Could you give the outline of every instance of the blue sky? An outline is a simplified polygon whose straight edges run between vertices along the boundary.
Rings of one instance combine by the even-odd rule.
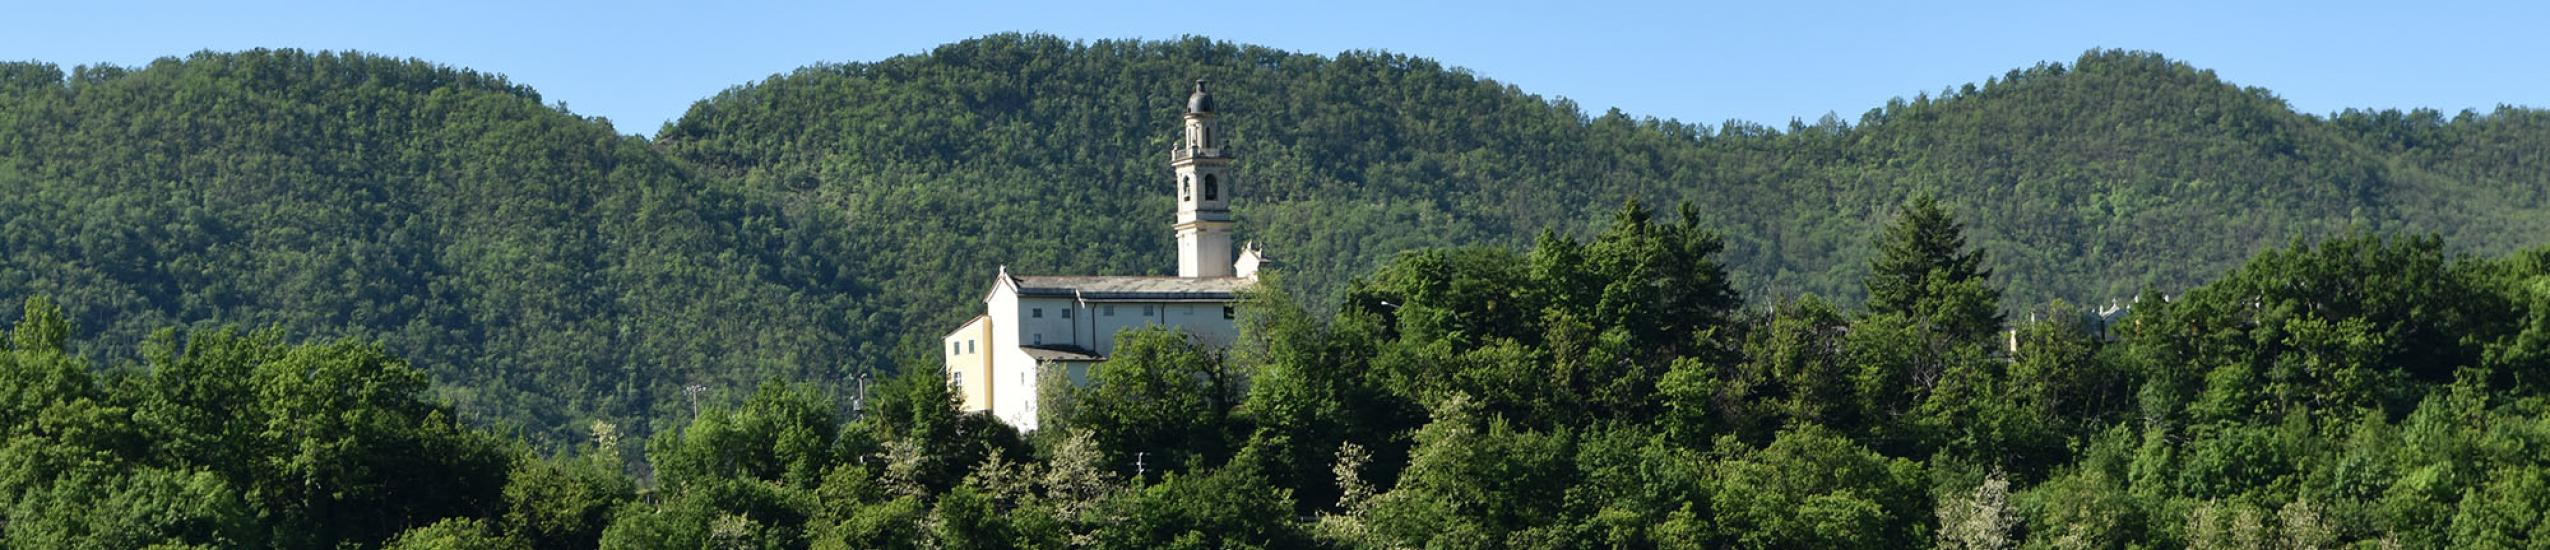
[[[2550,106],[2550,3],[2429,1],[2400,3],[2183,1],[2029,2],[1295,2],[1256,1],[1050,2],[529,2],[130,2],[55,0],[1,7],[0,59],[133,65],[194,51],[273,47],[368,51],[505,74],[582,114],[610,117],[623,132],[646,133],[720,90],[813,63],[876,60],[980,35],[1013,31],[1041,32],[1077,39],[1208,37],[1313,53],[1372,48],[1429,57],[1546,96],[1572,98],[1592,112],[1617,107],[1632,114],[1714,124],[1733,118],[1775,125],[1836,111],[1848,119],[1889,99],[1971,82],[2042,61],[2068,61],[2091,47],[2151,50],[2216,71],[2235,83],[2272,89],[2304,112],[2322,114],[2350,107],[2488,109],[2500,104]]]

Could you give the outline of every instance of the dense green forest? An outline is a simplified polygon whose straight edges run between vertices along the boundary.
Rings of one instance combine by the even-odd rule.
[[[720,93],[645,139],[575,114],[504,78],[415,60],[286,50],[198,54],[132,67],[0,63],[0,227],[0,297],[51,296],[79,331],[71,351],[100,366],[142,363],[137,344],[161,328],[261,327],[294,340],[352,338],[413,362],[464,424],[525,435],[551,451],[567,449],[597,419],[638,437],[687,420],[701,403],[735,403],[765,379],[793,380],[844,404],[858,375],[894,373],[973,309],[985,276],[1001,264],[1023,273],[1164,273],[1171,264],[1166,156],[1186,81],[1212,79],[1247,181],[1235,206],[1244,237],[1265,241],[1308,311],[1336,312],[1351,280],[1410,250],[1455,246],[1526,247],[1539,232],[1586,238],[1625,200],[1692,205],[1699,224],[1726,231],[1719,261],[1750,304],[1774,304],[1810,292],[1844,308],[1862,305],[1876,224],[1915,192],[1940,197],[1969,223],[2009,316],[2055,299],[2091,304],[2187,289],[2289,239],[2363,231],[2439,235],[2459,253],[2508,254],[2550,230],[2544,199],[2550,112],[2516,108],[2452,115],[2428,111],[2297,114],[2271,94],[2147,52],[2098,51],[1812,123],[1708,125],[1598,113],[1415,56],[1374,52],[1313,55],[1199,39],[1078,42],[1038,35],[994,35],[882,61],[814,66]]]
[[[1313,312],[1293,292],[1256,292],[1243,307],[1241,343],[1216,351],[1165,329],[1129,330],[1089,385],[1051,384],[1042,429],[1025,437],[986,415],[960,415],[944,382],[927,370],[890,379],[852,416],[812,385],[776,380],[645,439],[641,461],[616,424],[594,421],[576,448],[558,454],[457,422],[417,369],[377,345],[342,339],[295,343],[275,331],[157,330],[139,344],[139,362],[101,369],[68,350],[77,328],[48,300],[31,299],[0,350],[0,545],[16,548],[190,547],[472,549],[561,548],[1900,548],[2532,548],[2550,537],[2550,246],[2490,258],[2450,254],[2443,240],[2354,233],[2271,249],[2174,299],[2150,292],[2113,323],[2058,303],[2008,317],[1989,256],[1941,204],[1922,196],[1902,205],[1871,241],[1864,309],[1807,297],[1750,305],[1724,263],[1727,241],[1687,208],[1667,220],[1632,202],[1583,240],[1546,232],[1527,248],[1462,247],[1416,250],[1348,283],[1334,312]]]
[[[66,75],[47,65],[15,64],[0,70],[0,295],[50,295],[86,333],[73,349],[108,362],[136,359],[129,351],[154,329],[222,324],[278,328],[298,338],[348,337],[377,342],[433,373],[446,399],[465,417],[572,436],[581,421],[607,417],[641,431],[652,418],[681,406],[683,385],[749,389],[760,379],[828,380],[849,357],[890,355],[853,337],[887,330],[857,327],[863,280],[847,272],[851,256],[828,242],[848,231],[784,215],[774,200],[723,190],[612,127],[543,106],[534,92],[492,76],[382,57],[284,52],[197,55],[136,69],[87,67]]]
[[[1696,204],[1705,223],[1729,230],[1728,262],[1757,299],[1811,292],[1855,304],[1869,248],[1864,236],[1894,203],[1918,191],[1953,200],[1973,222],[2017,303],[2096,302],[2188,287],[2288,238],[2362,229],[2440,234],[2478,253],[2500,253],[2537,242],[2550,214],[2541,194],[2550,169],[2535,151],[2550,148],[2550,112],[2511,108],[2447,118],[2437,112],[2350,112],[2323,119],[2293,112],[2273,95],[2146,52],[2094,51],[2069,64],[2049,63],[1845,116],[1773,128],[1733,120],[1715,127],[1608,113],[1587,117],[1574,102],[1547,99],[1425,59],[1370,51],[1320,56],[1205,41],[1079,43],[1030,35],[978,39],[883,62],[810,67],[707,99],[657,136],[657,147],[705,172],[849,217],[847,224],[889,237],[852,242],[886,274],[882,297],[931,327],[961,322],[980,281],[945,273],[982,273],[1004,263],[1021,272],[1160,273],[1171,236],[1158,228],[1170,205],[1163,168],[1185,79],[1210,79],[1248,182],[1236,205],[1245,237],[1265,241],[1308,293],[1330,299],[1345,281],[1412,247],[1525,243],[1543,228],[1581,237],[1625,199]],[[1086,254],[1093,247],[1141,254]]]

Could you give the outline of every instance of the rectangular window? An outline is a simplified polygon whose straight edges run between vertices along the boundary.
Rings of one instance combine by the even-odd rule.
[[[1155,315],[1155,306],[1151,305],[1144,305],[1142,316],[1149,317]]]
[[[961,353],[961,344],[950,340],[950,349],[949,354],[954,355]]]
[[[963,391],[963,371],[951,371],[949,382],[950,387],[960,392]]]
[[[970,339],[965,343],[966,347],[967,353],[973,353],[975,350],[975,341]]]
[[[1041,333],[1037,333],[1033,335],[1033,343],[1038,345],[1042,345],[1042,337]]]
[[[1062,319],[1069,319],[1073,318],[1073,309],[1069,308],[1065,308],[1059,311]]]
[[[1115,306],[1111,304],[1102,306],[1102,315],[1107,316],[1115,316]]]
[[[1044,310],[1041,308],[1033,308],[1032,311],[1032,318],[1044,318]]]
[[[1223,319],[1235,319],[1235,307],[1226,306],[1222,308]]]

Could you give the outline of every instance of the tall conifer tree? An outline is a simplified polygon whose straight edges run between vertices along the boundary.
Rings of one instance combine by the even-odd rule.
[[[1925,194],[1911,199],[1878,238],[1878,252],[1865,283],[1869,293],[1868,309],[1873,313],[1902,315],[1916,321],[1928,321],[1934,328],[1959,341],[1973,341],[1999,328],[2003,320],[1999,309],[2000,290],[1989,285],[1990,270],[1984,267],[1985,252],[1968,249],[1963,234],[1964,225],[1947,213],[1935,199]]]

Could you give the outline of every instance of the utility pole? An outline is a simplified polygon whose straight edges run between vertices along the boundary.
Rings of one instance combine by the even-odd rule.
[[[1137,480],[1142,479],[1146,472],[1144,458],[1147,452],[1137,452],[1136,475]]]
[[[864,416],[864,404],[868,397],[868,391],[870,376],[869,372],[864,369],[852,380],[856,388],[856,393],[852,399],[851,408],[853,413],[852,418],[859,418]]]

